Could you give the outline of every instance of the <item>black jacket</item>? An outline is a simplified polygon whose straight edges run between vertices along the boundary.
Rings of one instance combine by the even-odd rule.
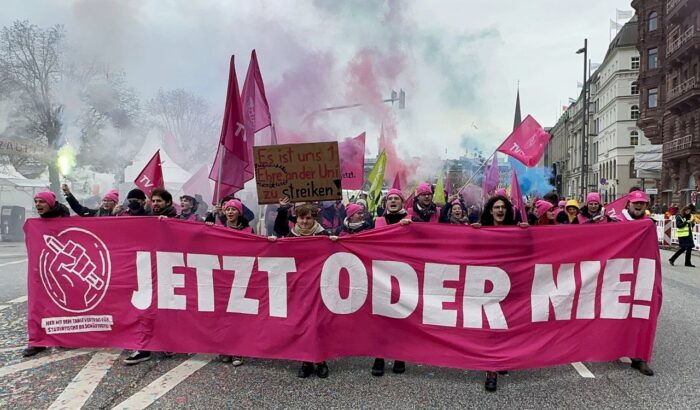
[[[71,194],[66,195],[66,200],[70,206],[70,207],[78,216],[87,217],[93,217],[97,216],[99,217],[110,216],[114,216],[111,211],[108,211],[100,207],[99,209],[93,209],[82,206],[75,197]]]
[[[40,217],[45,218],[70,217],[70,213],[69,209],[64,205],[58,202],[56,202],[53,208],[43,214],[40,215]]]

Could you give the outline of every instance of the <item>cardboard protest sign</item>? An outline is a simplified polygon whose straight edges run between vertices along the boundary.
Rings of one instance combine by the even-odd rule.
[[[341,179],[337,141],[318,143],[290,144],[269,146],[256,146],[253,151],[258,198],[259,204],[268,204],[277,203],[280,198],[288,197],[291,202],[337,200],[342,200]]]

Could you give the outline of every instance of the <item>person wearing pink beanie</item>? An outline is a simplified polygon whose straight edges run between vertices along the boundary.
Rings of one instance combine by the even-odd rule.
[[[407,210],[411,219],[415,222],[423,222],[438,223],[441,212],[441,208],[436,205],[433,201],[433,193],[430,183],[424,182],[418,185],[415,192],[416,198],[413,202],[413,206]]]
[[[232,199],[224,203],[223,208],[224,214],[226,217],[226,226],[232,229],[248,233],[254,233],[253,228],[249,226],[249,223],[247,219],[243,217],[243,205],[241,201],[237,199]]]
[[[372,228],[371,224],[365,217],[364,206],[354,203],[350,203],[345,209],[346,216],[340,227],[336,230],[339,236],[344,236],[357,233]]]
[[[604,208],[601,203],[601,198],[599,192],[589,192],[586,197],[586,205],[581,208],[581,212],[578,217],[581,223],[606,223],[611,222],[614,220],[607,215]]]
[[[74,196],[67,185],[63,184],[61,187],[66,200],[71,208],[78,216],[89,217],[93,217],[115,216],[115,209],[119,202],[119,195],[118,190],[114,189],[107,192],[102,199],[99,209],[92,209],[82,206]]]
[[[50,191],[43,191],[35,194],[34,199],[34,204],[38,215],[43,218],[67,217],[71,215],[66,206],[58,202],[57,202],[55,194]]]
[[[405,200],[402,192],[397,189],[390,189],[385,197],[386,205],[385,211],[382,216],[378,216],[375,220],[375,228],[378,228],[396,223],[400,223],[404,225],[410,223],[411,221],[409,214],[404,208],[404,204]]]
[[[34,204],[36,211],[40,218],[46,218],[69,217],[70,213],[67,207],[57,201],[54,193],[50,191],[44,191],[34,194]],[[32,357],[43,351],[47,350],[48,347],[28,345],[22,352],[22,357]]]
[[[464,206],[456,194],[448,198],[448,203],[442,208],[439,223],[447,223],[461,225],[469,225],[469,219]]]
[[[534,209],[536,218],[537,216],[537,225],[552,225],[556,224],[555,219],[555,206],[550,202],[542,199],[536,201]]]

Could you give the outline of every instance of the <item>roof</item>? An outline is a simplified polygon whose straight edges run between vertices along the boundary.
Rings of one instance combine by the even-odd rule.
[[[604,63],[615,48],[628,47],[636,47],[638,42],[638,19],[635,14],[620,30],[610,43],[604,59]]]

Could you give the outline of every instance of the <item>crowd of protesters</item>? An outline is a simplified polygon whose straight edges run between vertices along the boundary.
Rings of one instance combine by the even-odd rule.
[[[398,188],[389,190],[378,205],[376,218],[369,211],[365,197],[354,198],[345,206],[340,200],[317,203],[292,203],[286,198],[282,198],[277,206],[268,206],[264,213],[264,223],[258,225],[271,242],[279,237],[326,236],[335,241],[339,236],[354,235],[370,229],[378,229],[392,224],[407,225],[413,223],[441,223],[477,227],[519,226],[524,229],[534,225],[573,225],[622,222],[650,218],[649,199],[643,191],[634,188],[629,192],[625,209],[616,217],[612,217],[605,211],[600,194],[593,192],[587,195],[582,206],[576,199],[559,198],[554,191],[527,203],[527,220],[523,219],[515,209],[505,190],[500,189],[487,199],[481,210],[479,204],[467,204],[460,195],[450,195],[442,206],[434,202],[434,187],[427,183],[421,183],[408,199]],[[200,196],[182,195],[178,207],[174,204],[172,195],[166,189],[154,189],[149,198],[141,189],[131,189],[123,203],[119,203],[119,191],[113,190],[106,192],[98,209],[83,207],[64,184],[62,188],[66,201],[77,216],[85,217],[154,216],[219,226],[255,235],[252,224],[255,214],[234,196],[223,197],[210,212],[203,213],[201,207],[205,205]],[[694,247],[692,229],[698,218],[693,205],[684,206],[657,204],[650,210],[655,213],[664,213],[675,219],[680,248],[669,261],[672,265],[685,252],[685,266],[695,267],[691,262],[691,251]],[[34,197],[35,209],[41,218],[70,217],[69,209],[59,202],[51,191],[38,192]],[[329,368],[326,362],[303,362],[298,372],[299,377],[305,378],[315,373],[320,378],[329,377]],[[152,359],[152,351],[135,351],[123,360],[125,364],[131,365]],[[371,374],[378,377],[384,374],[385,358],[376,358],[371,368]],[[632,359],[632,367],[646,375],[654,375],[647,363],[639,359]],[[497,373],[489,371],[486,375],[485,389],[489,391],[497,390]],[[394,357],[392,372],[400,374],[406,372],[406,362]],[[236,366],[243,365],[243,357],[222,355],[221,360]],[[38,346],[29,346],[22,353],[26,357],[35,355],[47,348]],[[172,353],[164,352],[168,358]]]

